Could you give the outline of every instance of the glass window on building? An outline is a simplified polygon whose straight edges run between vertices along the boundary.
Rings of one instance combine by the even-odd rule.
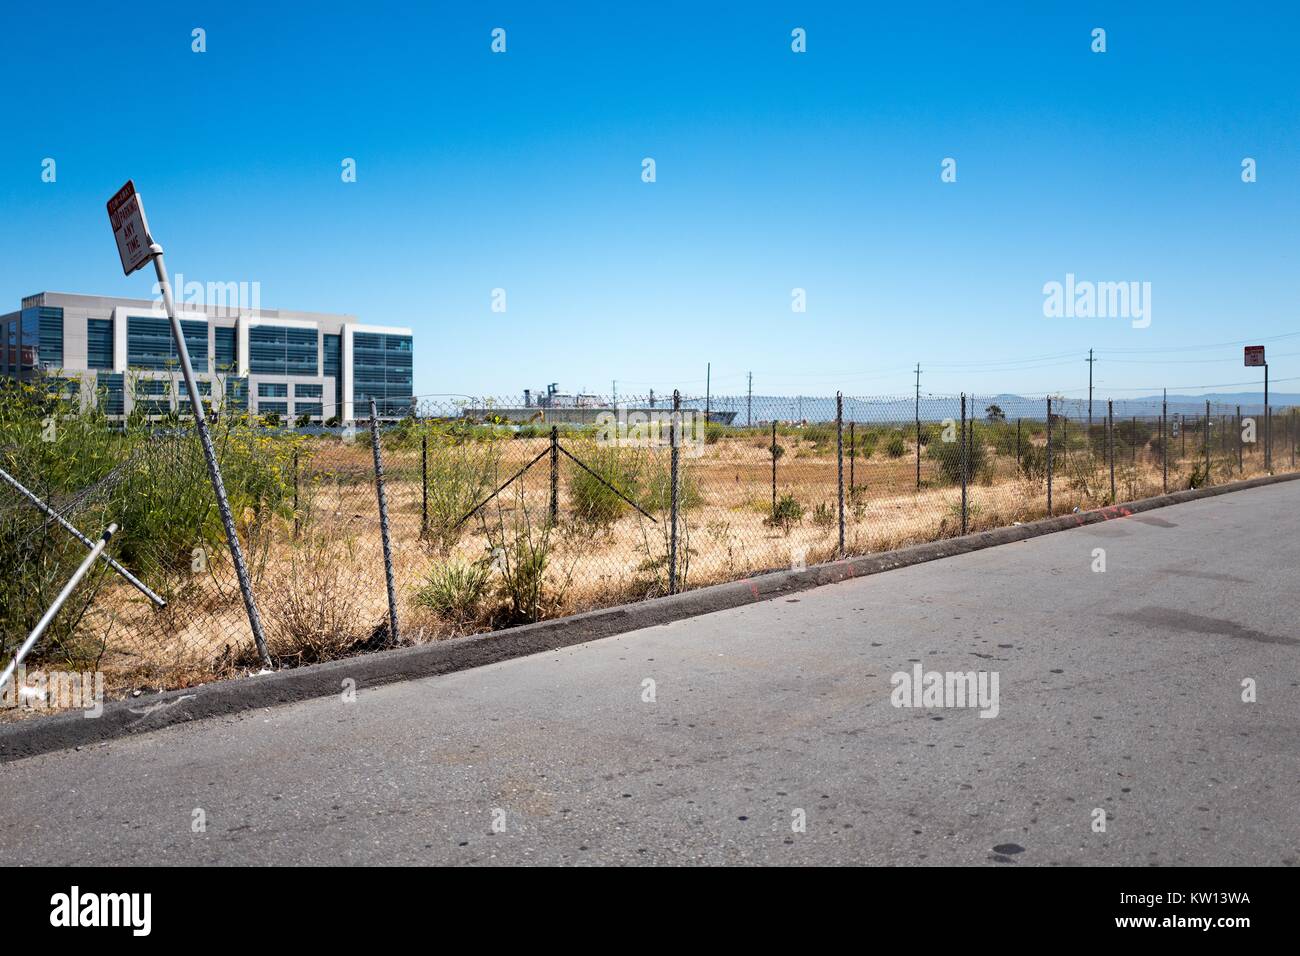
[[[124,376],[120,373],[115,374],[100,374],[97,381],[98,401],[105,414],[112,416],[120,416],[124,414]]]
[[[308,329],[257,325],[249,329],[249,373],[255,374],[314,376],[318,374],[318,332],[314,329]]]
[[[226,371],[235,370],[237,363],[237,337],[235,328],[216,326],[214,330],[214,353],[215,371]]]
[[[342,354],[341,335],[324,334],[322,338],[323,354],[323,374],[334,378],[333,406],[326,417],[332,417],[341,413],[340,407],[342,400],[342,378],[341,374]]]
[[[258,398],[288,398],[288,387],[287,383],[263,382],[258,384]]]
[[[296,417],[306,416],[315,417],[322,417],[322,406],[320,402],[295,402],[294,407],[294,413]]]
[[[112,319],[87,319],[87,367],[91,369],[111,369],[113,365],[114,340]]]
[[[138,379],[134,384],[134,408],[138,413],[150,416],[171,414],[172,409],[171,398],[172,390],[170,381],[165,379]]]
[[[33,371],[36,367],[38,359],[39,337],[39,317],[37,309],[28,309],[22,311],[19,323],[19,352],[18,359],[20,373],[26,373]]]
[[[286,372],[291,375],[314,376],[318,374],[318,333],[316,329],[288,328],[286,332]]]
[[[62,308],[42,307],[37,310],[38,318],[38,356],[40,364],[49,369],[59,369],[63,367],[64,359],[64,314]]]
[[[322,398],[322,387],[320,384],[303,383],[295,385],[295,398]]]
[[[143,369],[160,369],[179,368],[179,356],[174,343],[169,320],[165,318],[138,316],[127,316],[127,347],[129,367]],[[196,372],[208,373],[207,322],[183,319],[181,325],[192,366]]]
[[[354,416],[364,417],[368,414],[370,398],[374,397],[380,416],[400,416],[408,414],[413,388],[412,365],[412,337],[377,333],[355,333],[353,340],[353,390]]]
[[[288,403],[275,401],[259,401],[258,406],[258,414],[264,416],[275,414],[284,417],[288,415]]]
[[[78,400],[80,392],[80,383],[77,379],[54,375],[48,375],[43,378],[46,396],[53,401],[72,402]]]

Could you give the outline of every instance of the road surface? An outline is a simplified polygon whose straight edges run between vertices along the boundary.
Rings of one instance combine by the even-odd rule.
[[[1300,481],[1211,498],[833,585],[785,598],[436,678],[357,690],[355,703],[335,697],[246,713],[0,765],[0,847],[11,864],[610,864],[1188,864],[1295,865],[1300,855],[1300,589]],[[891,705],[891,674],[924,670],[999,674],[997,717],[967,707],[904,708]],[[1256,702],[1242,701],[1244,680],[1254,681]],[[1103,548],[1106,571],[1092,570]]]

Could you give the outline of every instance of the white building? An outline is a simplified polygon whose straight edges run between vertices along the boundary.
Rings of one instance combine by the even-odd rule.
[[[202,397],[215,409],[295,420],[346,422],[369,417],[369,400],[375,398],[382,418],[409,415],[412,392],[412,332],[409,328],[363,325],[352,316],[268,309],[216,308],[177,304],[178,316]],[[108,415],[121,418],[135,411],[151,415],[165,415],[187,401],[170,323],[160,303],[143,300],[45,292],[23,298],[20,310],[0,317],[0,374],[26,380],[39,376],[67,382],[69,389],[79,389],[84,404],[101,404]]]

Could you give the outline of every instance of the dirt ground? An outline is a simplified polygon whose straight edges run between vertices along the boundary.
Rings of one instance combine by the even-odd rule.
[[[387,604],[383,556],[369,447],[324,440],[304,453],[298,521],[276,519],[248,544],[258,601],[273,656],[281,663],[307,663],[382,645],[386,637]],[[722,438],[680,458],[685,503],[679,523],[683,587],[696,587],[836,557],[838,549],[838,474],[835,448],[782,434],[774,495],[795,497],[804,514],[787,527],[772,526],[773,476],[770,436],[756,433]],[[105,647],[101,662],[112,697],[136,688],[179,687],[257,669],[246,614],[228,562],[215,560],[160,613],[125,585],[111,584],[87,623]],[[501,625],[502,618],[488,610],[453,619],[424,607],[417,597],[432,572],[451,563],[491,562],[506,530],[525,525],[537,537],[548,522],[551,478],[548,454],[463,525],[450,547],[440,547],[423,529],[437,517],[425,517],[420,448],[384,449],[400,632],[403,642],[424,642]],[[571,483],[579,467],[562,455],[558,464],[558,525],[549,533],[542,617],[657,596],[666,589],[669,514],[643,501],[650,518],[627,506],[604,528],[576,519]],[[943,483],[934,461],[922,451],[918,489],[915,444],[909,441],[902,456],[892,459],[882,449],[844,461],[846,553],[854,556],[957,535],[961,530],[961,487]],[[991,444],[984,448],[985,467],[967,487],[970,532],[1032,520],[1047,515],[1046,481],[1022,475],[1014,452],[999,455]],[[1111,503],[1110,463],[1079,445],[1054,456],[1053,514]],[[1118,448],[1115,455],[1115,491],[1119,502],[1159,494],[1165,485],[1161,459],[1148,448]],[[549,447],[547,438],[492,442],[496,460],[489,492]],[[1214,448],[1213,483],[1264,474],[1262,454],[1247,454],[1239,471],[1235,453]],[[1185,489],[1202,459],[1171,442],[1167,487]],[[668,471],[668,451],[645,451],[646,468]],[[1275,458],[1278,471],[1290,467],[1289,451]],[[579,458],[589,449],[570,445]]]

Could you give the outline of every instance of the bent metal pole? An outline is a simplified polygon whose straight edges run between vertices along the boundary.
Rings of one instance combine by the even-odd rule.
[[[115,523],[111,523],[60,592],[14,655],[8,666],[0,676],[0,691],[5,686],[23,660],[48,627],[73,591],[103,552],[108,542],[118,527]]]
[[[227,497],[220,469],[212,443],[182,329],[176,314],[161,245],[153,243],[150,248],[156,273],[178,353],[205,459],[236,572],[250,625],[259,656],[268,667],[271,663],[260,618],[252,592],[249,574]]]
[[[88,548],[94,548],[95,543],[2,468],[0,468],[0,478],[16,490],[48,517],[56,522]],[[101,554],[100,559],[159,607],[166,607],[167,602],[148,587],[129,571],[107,554]]]

